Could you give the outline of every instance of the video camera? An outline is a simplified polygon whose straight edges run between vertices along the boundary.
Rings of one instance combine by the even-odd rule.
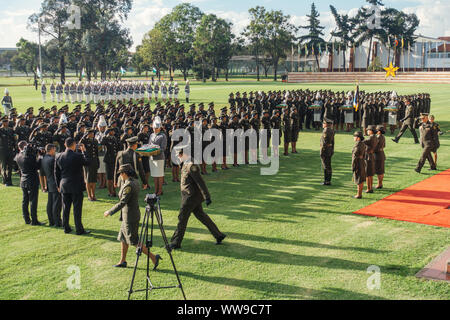
[[[144,201],[148,204],[148,205],[153,206],[158,202],[159,198],[156,194],[147,194]]]
[[[34,156],[34,157],[46,155],[44,154],[46,153],[44,148],[39,147],[33,143],[28,143],[24,150],[25,150],[26,157],[27,156]]]

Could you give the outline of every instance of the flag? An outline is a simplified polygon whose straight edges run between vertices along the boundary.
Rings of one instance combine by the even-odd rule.
[[[41,73],[39,69],[39,67],[37,67],[36,72],[38,77],[41,78],[42,77]]]
[[[86,76],[85,72],[85,68],[82,69],[81,77],[82,79]]]
[[[402,50],[404,47],[404,39],[402,36],[401,44]]]
[[[122,75],[126,73],[126,70],[122,67],[120,67],[120,71]]]
[[[155,68],[153,68],[153,73],[156,74],[157,73],[157,69]]]
[[[356,88],[356,90],[353,101],[353,106],[356,112],[358,112],[359,106],[359,85],[357,85]]]

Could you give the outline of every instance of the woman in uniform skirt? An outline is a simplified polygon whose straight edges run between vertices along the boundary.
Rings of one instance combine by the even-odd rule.
[[[385,161],[386,159],[384,151],[385,145],[385,135],[384,137],[385,132],[383,124],[376,127],[377,132],[376,136],[377,140],[377,145],[375,149],[374,155],[375,161],[375,172],[377,176],[378,180],[378,184],[376,188],[377,189],[382,189],[383,187],[383,180],[385,172]]]
[[[120,165],[118,172],[124,182],[119,192],[119,202],[109,210],[104,213],[105,217],[111,216],[120,210],[121,212],[121,219],[122,223],[117,240],[121,242],[121,257],[120,262],[113,267],[122,268],[126,268],[127,266],[126,258],[129,246],[142,246],[142,252],[150,257],[154,265],[153,271],[159,266],[159,260],[162,260],[161,256],[152,254],[145,245],[139,243],[139,224],[140,220],[139,199],[140,184],[137,178],[137,176],[130,164]]]
[[[290,116],[291,124],[291,139],[292,153],[296,154],[298,153],[296,149],[296,144],[298,140],[299,130],[299,116],[298,111],[296,107],[292,107],[291,110]]]
[[[364,141],[364,136],[362,132],[354,132],[354,140],[356,143],[352,151],[352,164],[353,180],[357,187],[357,195],[353,197],[356,199],[362,199],[362,192],[364,187],[364,183],[366,179],[366,171],[365,162],[366,150],[366,146],[363,141]]]
[[[227,115],[226,114],[222,114],[220,118],[221,122],[219,126],[219,130],[221,131],[221,137],[223,149],[222,151],[223,153],[223,159],[221,167],[222,170],[229,170],[228,166],[227,165],[226,159],[229,153],[228,149],[226,136],[226,132],[228,128],[229,119]]]
[[[367,128],[367,133],[369,137],[364,141],[367,148],[366,151],[366,168],[367,188],[366,193],[373,193],[373,178],[375,174],[375,164],[374,153],[377,146],[377,138],[375,134],[377,130],[376,131],[376,126],[370,124]]]
[[[287,106],[283,111],[282,124],[283,128],[284,144],[284,156],[288,156],[289,154],[289,145],[291,142],[291,122],[290,118],[289,109]]]

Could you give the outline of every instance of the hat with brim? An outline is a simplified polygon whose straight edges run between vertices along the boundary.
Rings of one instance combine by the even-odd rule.
[[[382,132],[383,134],[385,133],[385,129],[383,125],[379,125],[376,127],[376,131],[378,132]]]
[[[134,136],[136,137],[132,137],[128,139],[126,139],[126,141],[128,144],[129,145],[133,145],[137,143],[138,141],[138,137]]]
[[[356,137],[360,138],[362,142],[363,139],[364,141],[364,136],[362,132],[360,131],[356,131],[358,132],[354,132],[353,136]]]
[[[375,125],[369,125],[367,128],[367,130],[370,130],[375,132],[377,129]]]
[[[118,172],[117,172],[118,174],[125,173],[129,175],[129,174],[134,173],[134,171],[133,167],[129,164],[124,164],[120,166]]]

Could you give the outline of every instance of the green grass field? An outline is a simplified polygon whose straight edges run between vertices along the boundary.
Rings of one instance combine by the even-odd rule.
[[[350,198],[356,192],[351,176],[351,149],[354,143],[351,134],[341,133],[336,134],[336,151],[333,159],[334,177],[332,188],[321,187],[322,173],[318,149],[320,132],[309,131],[300,133],[298,145],[299,154],[280,158],[280,172],[274,176],[260,176],[259,166],[249,166],[209,175],[206,179],[214,202],[206,211],[228,237],[222,246],[215,246],[213,237],[195,218],[191,217],[182,250],[173,254],[188,299],[449,299],[450,284],[415,279],[414,275],[450,244],[450,233],[448,229],[417,224],[359,216],[352,212],[431,176],[427,169],[420,175],[413,171],[421,152],[408,132],[397,146],[391,143],[389,133],[385,151],[387,155],[385,189],[358,200]],[[83,223],[93,233],[88,236],[65,235],[61,229],[25,226],[21,216],[21,193],[16,175],[13,188],[0,187],[0,299],[126,299],[135,259],[134,249],[128,255],[129,269],[119,270],[111,267],[120,259],[120,244],[116,240],[120,223],[116,217],[105,219],[102,213],[115,202],[108,198],[105,191],[98,192],[99,202],[84,202]],[[228,83],[192,83],[192,102],[216,102],[216,109],[227,104],[228,92],[296,88],[352,90],[355,84],[341,85],[324,84],[302,85],[234,80]],[[367,91],[396,90],[399,94],[429,92],[432,99],[432,112],[444,131],[450,130],[449,85],[417,84],[392,85],[364,84],[360,88]],[[30,106],[38,107],[42,105],[40,94],[23,79],[0,78],[0,94],[7,86],[20,113]],[[162,204],[166,232],[170,238],[176,225],[180,200],[178,184],[170,182],[165,188]],[[158,272],[152,272],[152,281],[158,285],[177,284],[158,229],[153,251],[164,256]],[[441,171],[450,168],[450,140],[447,134],[442,136],[438,167]],[[381,288],[373,290],[367,289],[367,267],[375,265],[381,268]],[[70,266],[79,266],[81,273],[81,289],[68,290],[66,283],[70,276],[67,271]],[[154,291],[151,299],[181,299],[178,289]],[[40,193],[38,217],[47,223],[45,208],[47,195]],[[144,285],[145,272],[143,262],[139,267],[137,282],[139,288]],[[170,173],[166,172],[167,180],[171,181]],[[144,297],[136,293],[135,299]]]

